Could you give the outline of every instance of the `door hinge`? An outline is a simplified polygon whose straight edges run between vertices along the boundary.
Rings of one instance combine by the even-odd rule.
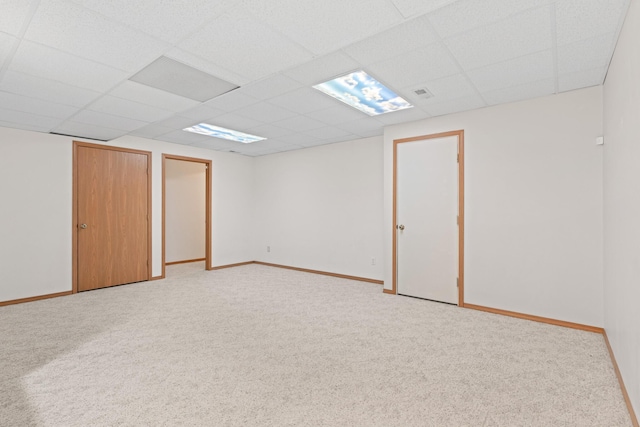
[[[457,223],[459,226],[460,222],[460,218],[461,217],[457,216]]]
[[[457,161],[459,164],[460,160],[460,155],[458,152],[457,157]]]
[[[457,278],[456,281],[457,287],[459,287],[459,278]]]

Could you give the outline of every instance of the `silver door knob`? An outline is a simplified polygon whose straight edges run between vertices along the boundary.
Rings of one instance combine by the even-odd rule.
[[[81,229],[85,229],[87,228],[87,224],[81,224],[80,227]]]
[[[405,226],[401,224],[402,225],[398,225],[397,228],[402,231],[403,230],[405,229]]]

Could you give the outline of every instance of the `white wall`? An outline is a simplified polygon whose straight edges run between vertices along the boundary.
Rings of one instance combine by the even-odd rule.
[[[165,164],[165,196],[166,200],[165,215],[166,262],[174,262],[205,258],[206,208],[206,164],[172,159],[166,159]]]
[[[605,268],[605,327],[630,398],[636,413],[640,415],[640,310],[638,306],[640,302],[640,82],[640,3],[632,2],[604,85],[604,125],[605,141],[604,150]]]
[[[391,288],[392,202],[392,146],[395,139],[461,129],[465,130],[465,216],[465,303],[485,306],[596,326],[603,326],[603,308],[602,147],[595,145],[595,139],[602,134],[602,88],[596,87],[564,94],[498,106],[388,127],[384,134],[385,248],[385,287]]]
[[[2,198],[0,210],[0,301],[4,301],[71,290],[72,180],[72,138],[0,127],[0,194]],[[212,261],[215,266],[254,260],[251,248],[251,230],[246,225],[252,222],[253,192],[253,158],[136,137],[124,137],[107,143],[111,145],[152,151],[152,268],[154,277],[161,274],[162,192],[161,166],[163,153],[210,159],[213,161],[212,172]]]
[[[255,259],[259,261],[375,279],[383,280],[382,243],[382,210],[383,206],[382,181],[383,154],[381,136],[259,157],[255,159]],[[376,265],[372,265],[372,258],[376,258]],[[267,252],[267,246],[271,247],[271,252]]]

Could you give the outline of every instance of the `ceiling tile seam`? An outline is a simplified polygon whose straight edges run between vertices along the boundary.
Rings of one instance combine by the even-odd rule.
[[[558,54],[557,29],[557,9],[555,1],[550,8],[550,14],[552,51],[553,68],[554,82],[554,93],[557,94],[559,93],[559,77]]]
[[[19,32],[16,36],[16,40],[9,53],[5,61],[0,68],[0,81],[2,81],[10,65],[13,60],[16,53],[23,39],[40,4],[40,0],[31,0],[30,8],[26,16],[22,26]]]
[[[611,63],[613,61],[613,57],[619,40],[620,32],[621,32],[627,17],[630,6],[632,0],[627,0],[627,5],[623,12],[616,29],[614,38],[612,42],[612,48],[610,48],[611,56],[605,68],[604,74],[602,78],[602,84],[604,84],[606,80]]]
[[[89,12],[102,17],[107,20],[112,21],[120,25],[136,32],[152,38],[165,44],[175,47],[182,42],[193,35],[205,26],[210,24],[210,20],[220,14],[219,10],[216,10],[216,12],[212,13],[211,17],[202,24],[194,28],[194,30],[186,35],[182,38],[178,40],[175,44],[168,42],[144,31],[137,27],[124,23],[104,14],[89,7],[85,6],[80,2],[76,0],[69,0],[77,6]]]
[[[405,21],[406,21],[407,17],[402,13],[396,4],[393,0],[388,0],[391,4],[396,10],[400,16],[402,16]]]
[[[78,107],[71,105],[55,102],[53,102],[20,94],[16,94],[5,90],[0,90],[0,94],[4,93],[17,96],[22,98],[26,98],[26,99],[50,104],[54,106],[69,107],[69,108],[78,109]],[[0,107],[0,108],[4,108],[8,110],[25,113],[30,113],[29,111],[25,111],[17,109],[13,105],[10,107]],[[67,120],[61,118],[42,114],[37,114],[43,117],[47,117],[52,119]]]
[[[109,130],[126,134],[130,133],[129,132],[122,129],[117,129],[104,125],[99,125],[91,124],[83,122],[76,121],[73,123],[76,123],[87,126],[99,127],[100,128]],[[64,120],[60,122],[57,126],[52,129],[50,129],[50,133],[70,122],[69,118]],[[93,139],[95,138],[87,137],[86,138]]]
[[[471,28],[461,31],[449,34],[446,38],[452,38],[467,34],[471,32],[476,31],[481,28],[493,25],[501,22],[506,21],[518,15],[525,14],[533,10],[540,9],[544,7],[550,7],[552,3],[555,9],[556,0],[552,0],[547,4],[538,5],[517,11],[506,16],[495,20],[489,21],[479,26]],[[441,36],[433,26],[433,28],[436,34],[441,37]],[[443,6],[445,7],[450,6],[456,2]],[[431,17],[427,16],[428,19],[431,24]],[[430,16],[430,13],[426,14]]]
[[[253,11],[249,10],[248,13],[264,25],[271,30],[300,48],[305,52],[309,54],[313,59],[324,56],[324,54],[317,54],[313,52],[304,46],[296,40],[293,39],[282,32],[276,27],[270,23],[265,21],[259,16],[256,15]],[[303,63],[299,63],[293,65],[287,69],[278,71],[277,73],[283,73],[288,70],[295,67],[299,66]]]
[[[489,104],[484,98],[481,93],[473,82],[467,74],[465,69],[461,66],[459,62],[453,53],[446,44],[444,40],[440,34],[436,30],[430,20],[428,19],[429,24],[441,46],[444,48],[448,55],[455,65],[463,77],[472,88],[482,101],[484,104],[484,106],[488,106]]]

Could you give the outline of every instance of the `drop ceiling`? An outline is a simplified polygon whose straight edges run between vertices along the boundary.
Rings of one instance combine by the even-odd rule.
[[[383,134],[384,126],[573,90],[603,83],[630,0],[325,0],[321,2],[302,0],[166,0],[2,0],[0,19],[0,126],[110,140],[127,134],[198,147],[257,156]],[[361,68],[412,103],[414,108],[371,117],[312,89],[313,85]],[[240,87],[204,103],[128,80],[163,56]],[[201,121],[268,138],[252,144],[242,144],[181,131]],[[420,97],[414,90],[427,89],[433,97]]]

